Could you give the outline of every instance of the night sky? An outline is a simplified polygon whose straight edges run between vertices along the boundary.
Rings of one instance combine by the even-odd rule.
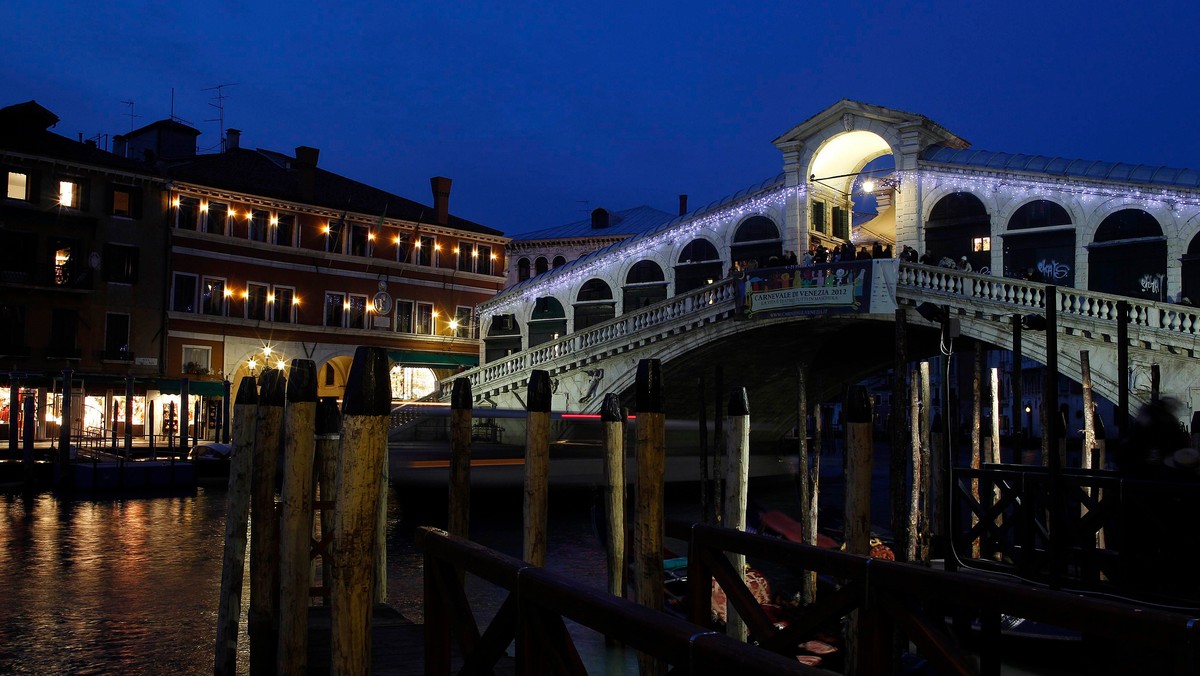
[[[774,138],[843,97],[923,114],[981,149],[1200,169],[1196,32],[1200,11],[1193,2],[736,2],[425,2],[354,3],[185,3],[9,2],[5,8],[6,39],[0,41],[0,106],[34,99],[63,118],[55,131],[71,137],[119,134],[170,115],[173,88],[175,115],[201,130],[202,152],[220,144],[214,86],[223,85],[225,126],[243,130],[242,145],[291,153],[298,144],[321,148],[320,166],[418,201],[430,204],[429,176],[452,177],[451,212],[510,234],[576,221],[598,205],[617,210],[646,204],[673,213],[683,192],[695,209],[781,172]]]

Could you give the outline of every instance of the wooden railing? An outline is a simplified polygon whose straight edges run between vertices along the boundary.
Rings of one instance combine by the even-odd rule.
[[[904,638],[898,645],[914,644],[916,653],[942,674],[999,674],[1003,652],[1001,642],[1002,615],[1041,622],[1077,633],[1087,647],[1087,662],[1072,671],[1080,673],[1158,673],[1195,674],[1200,666],[1200,619],[1194,616],[1102,600],[985,578],[978,573],[951,573],[909,564],[857,557],[848,554],[702,524],[692,524],[688,534],[675,525],[672,534],[689,538],[689,591],[691,618],[698,624],[708,623],[711,579],[717,580],[750,630],[750,639],[762,647],[786,655],[820,628],[839,625],[842,618],[857,610],[859,638],[851,648],[856,674],[889,674],[897,671],[896,636]],[[726,557],[725,552],[741,553],[750,561],[775,563],[795,572],[814,571],[831,584],[813,604],[801,609],[785,628],[778,627],[766,615]],[[947,617],[963,618],[956,632]],[[979,629],[969,629],[974,619]]]
[[[1200,579],[1190,573],[1200,555],[1200,525],[1193,516],[1200,510],[1200,483],[1189,481],[1152,481],[1128,479],[1109,471],[1064,469],[1056,486],[1047,468],[1031,466],[987,465],[983,469],[954,468],[952,523],[955,551],[973,567],[1009,572],[1057,587],[1129,595],[1157,602],[1200,607]],[[970,559],[974,546],[978,544],[979,558]]]
[[[425,673],[431,675],[452,673],[452,641],[457,641],[461,663],[458,673],[492,673],[493,668],[506,654],[507,646],[515,640],[515,672],[529,676],[543,674],[567,675],[588,673],[563,622],[569,619],[675,667],[674,674],[825,674],[791,659],[734,640],[681,619],[643,607],[439,530],[425,527],[418,530],[415,541],[425,554]],[[508,591],[508,595],[488,626],[481,632],[464,589],[464,574],[470,574]]]

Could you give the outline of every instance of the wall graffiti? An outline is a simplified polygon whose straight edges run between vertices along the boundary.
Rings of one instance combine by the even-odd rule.
[[[1037,268],[1045,280],[1049,281],[1054,280],[1062,280],[1067,278],[1071,268],[1066,264],[1053,259],[1043,259],[1037,263]]]
[[[1140,277],[1139,282],[1141,290],[1145,293],[1156,294],[1160,294],[1165,275],[1159,273],[1157,274],[1145,274]]]

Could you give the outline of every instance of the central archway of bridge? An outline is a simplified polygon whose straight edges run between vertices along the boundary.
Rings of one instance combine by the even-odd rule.
[[[640,359],[660,359],[672,415],[693,419],[701,405],[697,378],[722,365],[725,386],[745,385],[759,432],[777,437],[795,423],[796,368],[801,365],[808,367],[808,379],[830,395],[872,373],[883,373],[894,361],[896,312],[841,312],[765,318],[746,317],[745,277],[727,279],[567,335],[460,374],[470,380],[477,405],[522,410],[530,370],[543,369],[551,374],[555,411],[597,412],[606,393],[615,392],[630,406],[637,365]],[[894,279],[893,297],[909,328],[908,357],[915,360],[938,352],[941,327],[923,318],[915,309],[925,302],[947,307],[960,320],[962,336],[1003,350],[1012,347],[1012,317],[1045,313],[1048,302],[1056,306],[1060,374],[1081,381],[1080,350],[1089,351],[1095,393],[1117,402],[1117,302],[1130,303],[1129,335],[1130,405],[1132,410],[1149,399],[1149,375],[1152,365],[1159,365],[1163,395],[1186,393],[1200,374],[1196,348],[1200,317],[1192,308],[994,277],[895,261],[874,261],[873,266],[892,267],[894,275],[877,275],[882,280]],[[1025,333],[1022,350],[1028,357],[1045,363],[1045,334]],[[714,397],[714,379],[708,377],[708,397]]]

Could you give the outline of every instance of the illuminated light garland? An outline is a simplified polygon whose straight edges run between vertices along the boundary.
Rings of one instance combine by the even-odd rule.
[[[612,266],[633,258],[638,258],[681,240],[695,238],[702,230],[715,228],[723,223],[741,220],[744,216],[761,214],[771,209],[782,208],[790,197],[802,198],[806,192],[806,185],[792,187],[781,186],[679,224],[674,227],[643,237],[632,238],[588,262],[568,268],[518,292],[496,297],[480,305],[481,320],[500,313],[514,306],[534,302],[538,297],[552,296],[564,289],[570,289],[593,277],[602,276],[604,271]]]
[[[1072,177],[1048,176],[1042,180],[1022,175],[1003,175],[995,172],[973,173],[967,166],[958,171],[928,168],[917,171],[903,171],[905,182],[920,179],[924,190],[947,186],[963,192],[1002,194],[1012,199],[1034,196],[1051,200],[1054,194],[1067,194],[1076,198],[1085,206],[1116,198],[1148,210],[1163,207],[1173,211],[1180,206],[1200,207],[1200,191],[1138,184],[1116,185]]]

